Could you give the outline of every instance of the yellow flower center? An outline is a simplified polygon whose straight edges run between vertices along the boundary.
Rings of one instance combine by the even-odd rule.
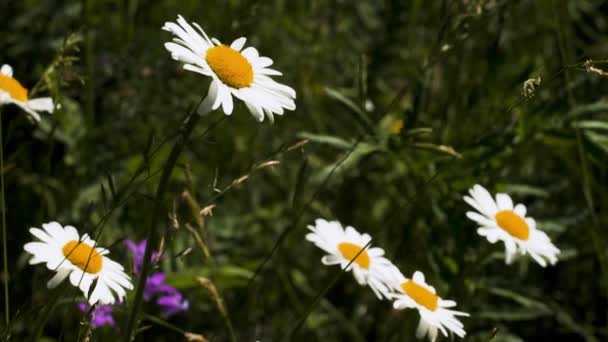
[[[498,212],[495,216],[496,221],[500,227],[507,232],[512,236],[517,238],[521,240],[527,240],[529,236],[529,229],[528,225],[523,218],[518,215],[511,210],[504,210]]]
[[[0,73],[0,90],[1,90],[7,93],[15,100],[24,102],[28,100],[28,90],[21,85],[18,81],[11,77]]]
[[[349,260],[354,260],[353,262],[357,264],[361,267],[365,269],[369,269],[370,263],[370,258],[367,252],[358,245],[346,242],[338,244],[338,249],[344,257]]]
[[[226,84],[236,89],[247,87],[253,82],[253,68],[247,59],[239,52],[225,45],[220,45],[208,49],[205,58],[207,62],[216,75]]]
[[[416,302],[420,305],[426,308],[431,311],[435,311],[438,307],[439,297],[423,286],[420,285],[411,280],[409,280],[401,284],[401,287],[406,294]]]
[[[96,250],[87,244],[76,240],[72,240],[65,244],[62,249],[63,254],[70,262],[78,267],[82,270],[88,273],[97,273],[101,271],[103,258]]]

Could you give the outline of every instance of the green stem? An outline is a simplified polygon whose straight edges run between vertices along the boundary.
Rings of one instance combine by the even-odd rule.
[[[157,231],[157,226],[159,221],[163,220],[163,207],[165,204],[165,194],[167,190],[172,172],[183,149],[186,146],[190,136],[201,117],[195,113],[196,107],[190,114],[181,132],[181,137],[175,144],[172,149],[166,162],[157,188],[151,220],[146,233],[147,241],[142,270],[138,282],[134,302],[125,332],[125,342],[130,342],[134,336],[139,310],[141,306],[143,298],[143,292],[146,280],[152,268],[151,260],[152,250],[157,246],[159,239],[159,235]]]
[[[5,322],[8,330],[10,321],[9,310],[9,289],[8,284],[9,280],[8,261],[7,244],[6,221],[5,191],[4,178],[4,166],[3,145],[4,147],[3,137],[2,116],[0,111],[0,192],[2,229],[3,264],[4,282],[4,298]]]

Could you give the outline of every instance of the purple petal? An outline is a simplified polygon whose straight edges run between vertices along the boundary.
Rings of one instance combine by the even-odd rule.
[[[133,258],[134,270],[135,274],[140,274],[143,264],[144,260],[147,241],[144,239],[138,243],[130,240],[124,240],[127,247],[131,252]],[[152,250],[151,259],[152,263],[155,264],[157,263],[161,256],[158,252]]]
[[[92,328],[95,329],[107,325],[114,327],[116,325],[114,319],[112,315],[113,311],[113,306],[107,305],[97,305],[93,311],[90,323]],[[79,310],[85,313],[91,308],[86,302],[82,302],[78,304]]]
[[[149,301],[155,294],[159,293],[163,293],[168,285],[164,284],[165,279],[166,275],[162,272],[157,272],[147,278],[145,287],[144,292],[144,298]]]
[[[189,302],[182,297],[181,293],[177,292],[176,293],[168,296],[162,296],[157,299],[157,304],[162,307],[162,315],[165,317],[169,317],[178,313],[188,310],[189,306]]]

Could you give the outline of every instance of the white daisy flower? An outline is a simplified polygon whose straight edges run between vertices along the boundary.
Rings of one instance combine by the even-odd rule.
[[[262,123],[265,114],[273,123],[273,114],[282,115],[285,110],[295,110],[296,92],[291,88],[275,81],[269,76],[282,75],[279,71],[268,68],[274,63],[270,58],[261,56],[254,47],[245,47],[246,38],[242,37],[235,40],[229,46],[223,45],[215,38],[210,39],[198,24],[193,23],[198,32],[180,15],[176,23],[166,22],[162,29],[170,32],[177,36],[173,41],[165,44],[166,49],[171,53],[173,59],[184,63],[184,69],[192,71],[213,78],[207,96],[198,108],[199,114],[203,115],[222,106],[224,113],[230,115],[233,110],[233,96],[243,101],[253,116]]]
[[[491,244],[500,240],[504,242],[506,250],[506,263],[510,264],[518,253],[522,255],[528,254],[544,268],[547,264],[546,259],[552,264],[556,263],[560,250],[553,245],[546,233],[537,229],[534,218],[526,217],[526,207],[522,204],[514,205],[510,196],[502,193],[496,194],[496,202],[485,188],[477,184],[468,191],[471,196],[464,196],[464,200],[479,212],[466,212],[467,217],[476,222],[481,226],[477,231],[479,235],[486,237]]]
[[[40,116],[37,112],[45,111],[51,113],[54,107],[52,99],[49,97],[45,97],[34,99],[28,99],[28,89],[22,86],[20,82],[13,78],[13,70],[10,66],[5,64],[0,69],[0,106],[7,104],[14,104],[20,107],[37,121],[40,121]]]
[[[468,313],[446,309],[456,306],[456,302],[451,300],[445,300],[438,296],[434,288],[425,282],[425,278],[423,273],[419,271],[414,272],[412,279],[405,278],[395,266],[392,277],[397,281],[393,287],[396,291],[389,296],[395,300],[393,304],[395,309],[413,308],[418,310],[420,317],[420,321],[416,333],[416,337],[420,339],[428,335],[430,341],[435,341],[440,330],[444,336],[448,336],[447,329],[462,338],[466,335],[463,324],[454,316],[469,316]]]
[[[34,256],[28,262],[32,264],[46,263],[47,268],[56,272],[46,285],[50,288],[55,287],[68,277],[72,285],[79,288],[83,293],[85,297],[89,295],[90,288],[96,280],[95,286],[88,299],[90,306],[98,302],[102,304],[112,304],[116,302],[113,291],[120,302],[126,295],[126,290],[132,290],[133,286],[128,275],[124,271],[124,267],[107,257],[108,250],[96,246],[95,242],[85,233],[80,237],[78,231],[72,226],[62,227],[58,222],[51,222],[42,225],[44,230],[37,228],[30,228],[29,232],[41,241],[31,242],[24,245],[24,250]]]
[[[368,234],[361,234],[352,227],[348,225],[345,230],[338,221],[333,221],[329,222],[323,219],[317,219],[314,226],[309,225],[308,228],[313,232],[306,235],[306,239],[312,242],[318,247],[330,254],[321,259],[322,263],[326,265],[333,265],[338,264],[347,271],[352,271],[357,282],[361,285],[368,285],[380,300],[384,297],[388,298],[390,281],[388,280],[391,270],[394,266],[389,260],[383,257],[384,253],[383,249],[369,246],[371,238]]]

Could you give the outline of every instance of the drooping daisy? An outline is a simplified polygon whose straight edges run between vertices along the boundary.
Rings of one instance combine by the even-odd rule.
[[[451,300],[445,300],[438,296],[434,288],[425,282],[425,278],[423,273],[419,271],[414,272],[412,279],[405,278],[401,272],[395,266],[392,277],[397,281],[394,285],[395,292],[389,296],[395,300],[393,304],[395,309],[413,308],[418,310],[420,317],[420,321],[416,333],[417,338],[422,338],[428,335],[430,341],[435,341],[440,330],[444,336],[448,336],[447,329],[460,337],[464,337],[466,334],[463,324],[454,316],[469,316],[468,313],[447,309],[456,306],[456,302]]]
[[[292,88],[274,81],[270,76],[283,75],[278,71],[268,68],[274,63],[270,58],[261,56],[254,47],[243,48],[247,39],[243,37],[234,40],[230,46],[221,44],[216,38],[210,39],[198,24],[193,23],[198,32],[180,15],[176,23],[166,22],[162,29],[172,33],[177,36],[173,41],[165,44],[166,49],[171,53],[173,59],[184,63],[184,69],[192,71],[212,78],[207,96],[200,105],[198,110],[199,114],[205,114],[222,106],[224,113],[230,115],[233,110],[233,96],[243,101],[253,116],[261,122],[265,114],[272,123],[274,119],[273,114],[282,115],[285,110],[294,110],[296,93]]]
[[[361,234],[352,227],[348,226],[344,229],[338,221],[327,221],[323,219],[317,219],[314,226],[310,225],[307,227],[313,232],[306,235],[306,239],[312,242],[318,247],[329,253],[321,259],[322,263],[326,265],[332,265],[339,264],[342,269],[353,272],[355,278],[360,285],[369,285],[378,298],[388,297],[390,282],[389,278],[391,270],[394,266],[389,260],[382,256],[385,254],[382,248],[368,246],[372,238],[367,234]]]
[[[52,112],[54,107],[52,99],[49,97],[45,97],[34,99],[29,99],[28,94],[28,89],[22,86],[20,82],[13,78],[13,70],[10,66],[5,64],[0,69],[0,106],[7,104],[14,104],[22,108],[27,113],[33,117],[36,121],[40,121],[40,115],[37,113],[43,111]]]
[[[466,212],[467,217],[476,222],[481,226],[477,231],[479,235],[486,237],[491,244],[500,240],[504,242],[506,251],[506,263],[510,264],[516,254],[528,254],[544,268],[547,264],[547,260],[552,264],[556,263],[560,250],[553,245],[546,233],[537,229],[534,218],[526,217],[526,207],[522,204],[514,205],[510,196],[502,193],[496,193],[496,202],[487,190],[480,185],[476,185],[469,190],[470,197],[464,195],[464,200],[479,212]]]
[[[69,276],[70,283],[81,290],[85,297],[89,294],[90,288],[95,280],[96,284],[87,301],[92,305],[98,302],[102,304],[112,304],[116,302],[115,295],[120,302],[126,295],[126,290],[131,290],[133,286],[128,275],[126,275],[122,266],[106,256],[110,251],[96,246],[95,242],[86,233],[80,236],[77,230],[71,226],[62,227],[57,221],[41,225],[44,230],[37,228],[30,228],[29,232],[41,241],[31,242],[24,245],[25,251],[33,255],[28,263],[33,264],[46,263],[47,268],[56,272],[46,285],[50,288],[56,287]]]

